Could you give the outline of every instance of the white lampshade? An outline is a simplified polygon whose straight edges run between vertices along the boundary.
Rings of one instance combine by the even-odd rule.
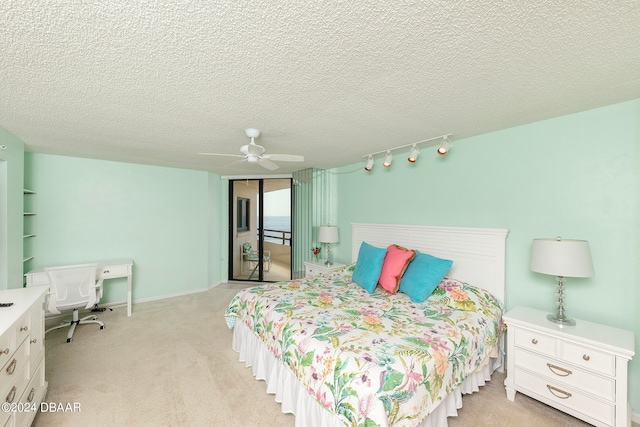
[[[588,241],[582,240],[565,240],[558,238],[547,238],[543,239],[534,239],[532,246],[530,268],[532,271],[544,274],[565,277],[590,277],[594,276],[594,270]]]
[[[318,236],[318,241],[322,243],[335,243],[339,242],[338,227],[334,226],[320,226]]]

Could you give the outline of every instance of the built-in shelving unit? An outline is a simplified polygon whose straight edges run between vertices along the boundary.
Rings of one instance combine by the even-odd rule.
[[[24,241],[23,246],[24,250],[23,257],[24,272],[26,272],[28,269],[27,263],[34,258],[30,253],[31,249],[27,242],[31,238],[36,237],[36,235],[33,231],[35,225],[28,218],[32,217],[36,215],[35,213],[31,211],[32,206],[28,201],[28,196],[36,194],[34,191],[28,189],[24,189],[23,193],[25,197],[24,202],[25,210],[23,214],[25,219],[23,222],[23,237]]]

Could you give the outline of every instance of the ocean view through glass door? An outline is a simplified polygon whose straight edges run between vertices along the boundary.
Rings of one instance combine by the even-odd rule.
[[[265,241],[282,244],[290,245],[291,220],[291,216],[264,216]]]

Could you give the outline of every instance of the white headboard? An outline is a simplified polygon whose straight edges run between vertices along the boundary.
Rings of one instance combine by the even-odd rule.
[[[356,261],[361,243],[364,241],[376,247],[385,247],[394,244],[442,258],[453,260],[453,265],[447,276],[484,288],[505,303],[505,253],[507,229],[428,226],[412,225],[377,224],[352,223],[352,261]]]

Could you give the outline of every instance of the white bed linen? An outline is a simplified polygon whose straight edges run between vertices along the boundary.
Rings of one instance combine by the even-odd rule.
[[[233,331],[232,349],[239,353],[239,361],[252,368],[252,373],[257,380],[264,380],[267,384],[267,393],[275,395],[275,400],[280,403],[282,412],[295,414],[295,427],[344,427],[339,419],[321,406],[306,390],[286,366],[274,356],[252,332],[241,322],[236,322]],[[462,408],[462,394],[467,394],[478,391],[480,387],[490,380],[492,372],[501,366],[502,357],[493,358],[472,374],[441,403],[418,427],[444,427],[448,426],[447,417],[457,416],[457,410]]]

